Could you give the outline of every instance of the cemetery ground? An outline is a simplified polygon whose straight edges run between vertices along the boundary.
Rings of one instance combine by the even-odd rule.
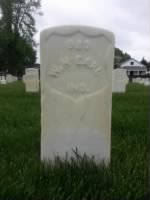
[[[63,161],[57,158],[54,163],[50,163],[47,166],[40,162],[40,97],[39,93],[25,93],[24,85],[20,82],[4,85],[0,85],[0,200],[19,199],[33,199],[38,200],[61,199],[70,200],[74,199],[119,200],[139,200],[148,199],[148,131],[149,127],[148,118],[149,106],[148,104],[149,88],[139,84],[129,84],[127,88],[127,92],[123,94],[113,94],[112,123],[112,142],[111,161],[110,166],[106,168],[103,164],[99,165],[95,164],[92,160],[86,157],[80,157],[75,153],[76,159],[72,159],[71,164],[66,160]]]

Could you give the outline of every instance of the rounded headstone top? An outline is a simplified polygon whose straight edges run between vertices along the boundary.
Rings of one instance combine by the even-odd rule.
[[[46,29],[41,32],[40,37],[42,41],[43,38],[47,39],[53,35],[53,34],[61,36],[68,36],[73,35],[77,33],[81,33],[86,36],[93,37],[99,36],[103,36],[109,40],[109,42],[110,42],[114,43],[115,37],[114,39],[114,34],[112,32],[101,28],[89,26],[73,25],[63,25],[65,26],[61,26],[51,27]]]

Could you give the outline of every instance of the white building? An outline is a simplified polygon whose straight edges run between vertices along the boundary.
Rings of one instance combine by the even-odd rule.
[[[130,59],[129,59],[121,63],[120,64],[120,68],[126,69],[127,73],[127,75],[132,76],[132,75],[139,76],[137,75],[142,75],[146,74],[147,70],[146,66],[141,63],[138,61],[132,58]]]

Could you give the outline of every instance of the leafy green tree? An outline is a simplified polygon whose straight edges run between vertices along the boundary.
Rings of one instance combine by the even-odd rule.
[[[34,63],[35,63],[36,57],[36,52],[34,48],[36,47],[36,43],[33,39],[33,37],[36,31],[35,27],[35,23],[34,14],[37,13],[37,12],[40,7],[40,0],[0,0],[1,19],[0,20],[0,52],[1,68],[3,68],[9,72],[15,74],[22,71],[26,65],[30,65]]]
[[[123,51],[118,48],[115,48],[115,56],[114,67],[116,68],[120,66],[118,65],[122,62],[126,61],[126,60],[131,58],[132,57],[128,54],[127,53],[123,53]]]

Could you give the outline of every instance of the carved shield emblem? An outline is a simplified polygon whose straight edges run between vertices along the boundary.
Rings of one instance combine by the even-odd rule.
[[[47,55],[42,55],[43,60],[42,60],[45,70],[41,70],[45,73],[42,74],[44,81],[44,86],[50,90],[61,94],[66,95],[74,100],[78,100],[82,97],[98,92],[102,91],[109,87],[108,78],[110,74],[108,69],[109,65],[109,57],[113,55],[114,51],[112,43],[107,36],[103,34],[103,30],[94,28],[82,27],[64,28],[63,26],[63,30],[59,28],[52,29],[51,31],[45,32],[44,38],[45,38],[43,45],[44,51]]]

